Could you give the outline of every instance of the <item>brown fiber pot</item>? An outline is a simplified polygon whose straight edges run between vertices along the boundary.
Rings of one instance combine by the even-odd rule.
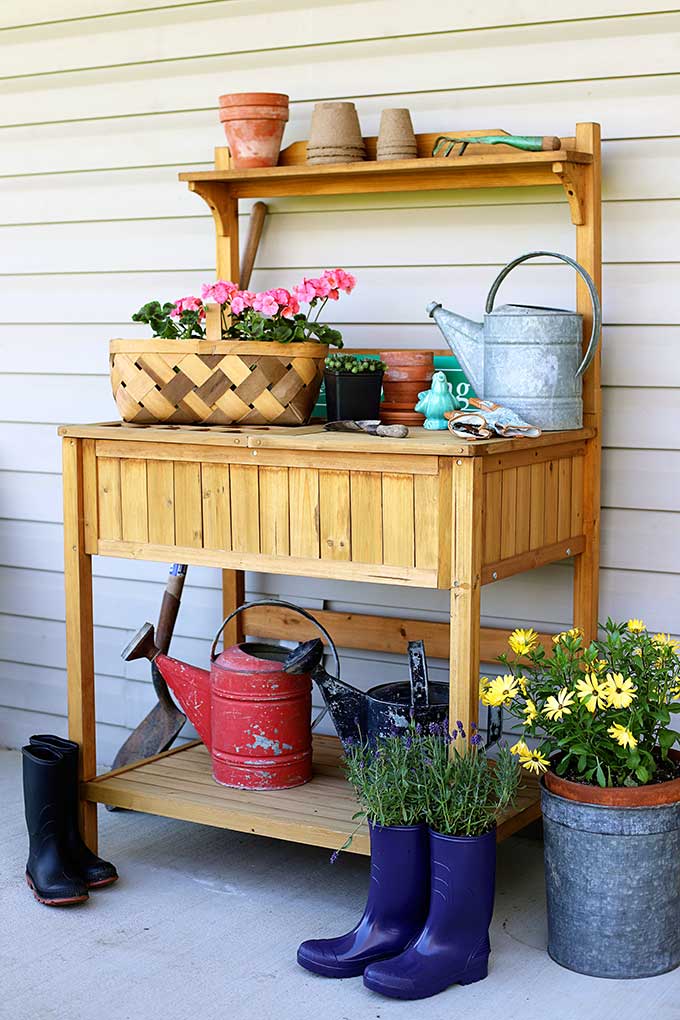
[[[230,150],[233,166],[238,169],[270,167],[277,165],[285,124],[288,119],[288,96],[282,94],[260,93],[240,93],[220,97],[220,117]]]
[[[643,807],[675,803],[680,802],[680,778],[660,783],[654,783],[637,787],[601,787],[571,781],[558,776],[552,771],[547,771],[542,779],[550,792],[567,800],[610,807]],[[669,758],[680,763],[680,752],[676,750],[669,750]]]

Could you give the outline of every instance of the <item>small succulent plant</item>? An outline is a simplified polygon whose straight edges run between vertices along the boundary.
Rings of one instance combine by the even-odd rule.
[[[369,357],[344,353],[332,353],[325,359],[325,371],[334,374],[350,374],[383,373],[387,367],[385,363],[377,359]]]

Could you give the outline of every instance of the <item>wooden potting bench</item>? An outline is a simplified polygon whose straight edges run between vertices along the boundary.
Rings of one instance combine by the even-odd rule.
[[[96,775],[91,569],[92,554],[223,567],[224,615],[243,601],[243,570],[450,590],[450,624],[323,611],[317,614],[340,646],[403,653],[409,639],[424,638],[429,656],[450,659],[451,716],[469,722],[477,717],[480,661],[492,661],[506,645],[506,632],[480,626],[480,586],[569,557],[574,559],[573,620],[589,639],[597,632],[600,460],[600,367],[596,357],[584,379],[584,427],[577,431],[544,434],[541,438],[464,442],[448,434],[414,429],[405,441],[325,432],[316,425],[298,429],[140,426],[117,424],[62,426],[63,448],[67,652],[70,736],[82,745],[82,830],[93,848],[97,839],[96,802],[328,847],[338,847],[352,829],[356,802],[339,769],[339,743],[332,737],[316,737],[314,781],[293,790],[262,793],[226,789],[212,782],[208,752],[196,742],[115,772]],[[218,149],[217,170],[179,175],[211,206],[217,229],[217,271],[220,278],[238,278],[238,198],[559,184],[564,188],[576,230],[576,257],[601,287],[599,126],[581,123],[559,152],[477,151],[449,160],[426,158],[435,136],[417,137],[424,158],[400,162],[311,167],[304,164],[304,142],[287,148],[277,168],[245,171],[225,169]],[[226,631],[227,644],[247,634],[277,638],[308,637],[308,624],[284,610],[259,608],[240,615]],[[537,785],[529,783],[498,829],[501,839],[539,816]],[[576,301],[589,337],[592,315],[587,291],[578,279]],[[367,831],[358,831],[350,850],[368,853]]]

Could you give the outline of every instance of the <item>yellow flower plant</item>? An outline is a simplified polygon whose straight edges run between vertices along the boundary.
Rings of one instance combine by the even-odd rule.
[[[518,656],[523,656],[534,650],[538,644],[538,633],[533,629],[524,629],[518,628],[509,636],[508,643],[512,651]]]
[[[651,634],[641,619],[632,617],[624,624],[608,620],[601,629],[602,637],[587,644],[581,629],[574,627],[555,635],[550,651],[546,651],[532,630],[518,629],[509,637],[510,652],[499,657],[505,671],[501,677],[481,680],[480,691],[484,704],[505,708],[517,719],[523,734],[511,749],[523,767],[539,776],[549,768],[574,781],[605,786],[634,786],[680,776],[680,764],[668,754],[680,736],[670,724],[672,715],[680,712],[680,642],[666,633]]]

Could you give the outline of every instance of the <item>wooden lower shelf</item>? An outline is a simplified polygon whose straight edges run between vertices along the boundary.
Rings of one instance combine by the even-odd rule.
[[[340,744],[336,737],[316,736],[314,740],[314,778],[310,783],[290,790],[273,792],[236,790],[218,785],[212,780],[210,755],[205,747],[197,741],[126,768],[107,773],[84,783],[81,790],[84,799],[128,809],[301,843],[337,849],[356,828],[356,822],[352,820],[358,809],[357,799],[342,773]],[[527,777],[515,807],[506,812],[498,829],[498,841],[503,840],[540,816],[539,784],[531,777]],[[360,854],[370,853],[368,827],[363,823],[354,835],[349,851]]]

